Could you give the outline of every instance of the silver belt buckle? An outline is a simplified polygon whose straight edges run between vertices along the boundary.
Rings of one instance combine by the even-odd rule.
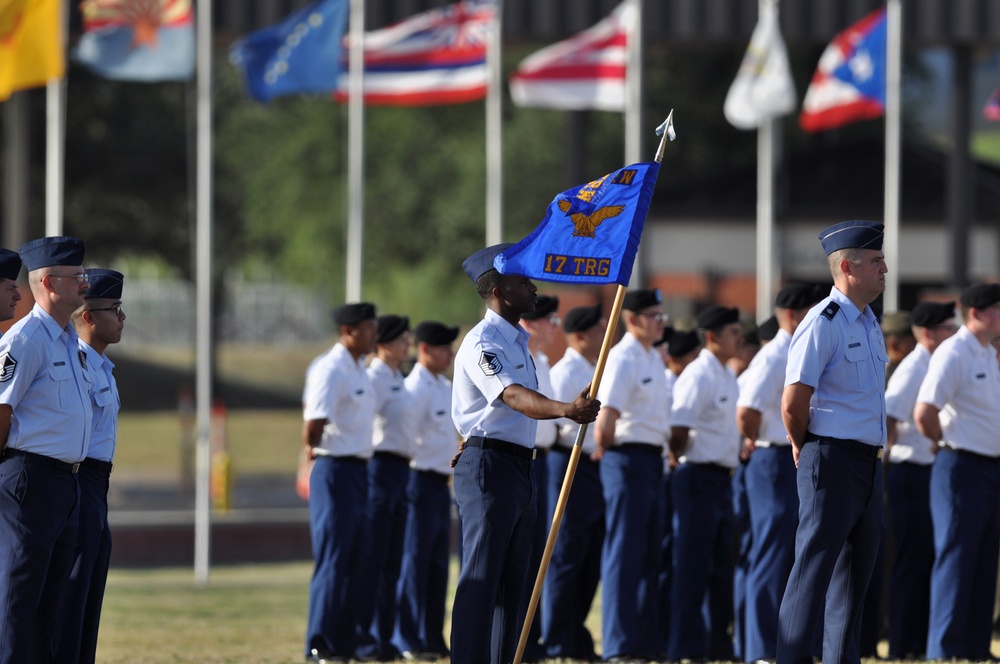
[[[69,471],[73,474],[78,474],[78,471],[81,464],[78,462],[71,465],[71,471]]]

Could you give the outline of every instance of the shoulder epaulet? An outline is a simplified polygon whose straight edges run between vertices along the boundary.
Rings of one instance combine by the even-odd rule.
[[[821,314],[824,317],[832,321],[834,317],[840,309],[840,305],[836,302],[831,301],[824,309]]]

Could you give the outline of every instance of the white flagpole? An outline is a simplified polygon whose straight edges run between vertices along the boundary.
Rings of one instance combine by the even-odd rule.
[[[769,119],[762,123],[758,130],[757,200],[756,257],[756,316],[759,321],[764,320],[770,313],[772,306],[772,293],[775,281],[774,248],[774,212],[773,208],[774,162],[774,138],[777,120]]]
[[[361,301],[364,201],[364,0],[350,0],[350,21],[349,26],[350,40],[349,63],[348,142],[349,162],[348,185],[348,218],[346,264],[346,302]]]
[[[196,406],[197,432],[195,530],[195,580],[198,585],[207,586],[209,578],[210,550],[210,432],[212,372],[211,356],[212,320],[211,294],[212,290],[212,126],[211,122],[212,96],[211,78],[212,0],[200,0],[196,17],[197,39],[197,72],[196,225]]]
[[[503,231],[502,188],[502,85],[501,71],[502,40],[502,0],[497,0],[495,14],[489,25],[486,56],[488,75],[486,106],[486,230],[486,247],[502,242]]]
[[[764,121],[758,129],[756,251],[756,316],[759,321],[765,320],[772,310],[772,294],[775,282],[774,243],[774,158],[775,136],[778,120],[771,118]],[[770,2],[776,4],[776,0],[759,0],[759,18],[768,10]]]
[[[65,153],[65,112],[66,74],[62,77],[49,80],[46,86],[46,236],[58,236],[63,234],[64,157]],[[61,50],[65,53],[66,37],[68,29],[68,14],[66,2],[60,2],[60,17],[59,21]]]
[[[625,10],[626,54],[626,94],[624,120],[624,164],[632,164],[641,161],[641,143],[642,73],[641,69],[642,57],[642,0],[627,0],[628,4]],[[643,282],[643,249],[641,245],[634,261],[630,285],[634,286]]]
[[[899,306],[899,267],[901,263],[899,254],[901,127],[900,115],[901,107],[902,14],[901,0],[887,0],[887,57],[885,155],[885,185],[884,216],[885,232],[884,253],[891,266],[887,274],[883,305],[884,311],[897,311]]]

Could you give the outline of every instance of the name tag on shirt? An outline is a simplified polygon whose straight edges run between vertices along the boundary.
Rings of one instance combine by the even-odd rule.
[[[855,342],[855,343],[850,344],[849,343],[848,348],[856,348],[861,346],[861,343],[859,342]]]
[[[651,377],[647,377],[643,379],[642,378],[641,384],[645,385],[646,384],[650,383],[653,379]]]

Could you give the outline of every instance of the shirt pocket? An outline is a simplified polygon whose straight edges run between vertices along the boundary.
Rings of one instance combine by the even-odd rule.
[[[857,341],[849,342],[845,350],[845,358],[846,362],[845,371],[845,375],[849,384],[858,387],[863,386],[865,368],[864,362],[867,358],[867,350],[862,342]]]
[[[58,397],[58,401],[60,408],[65,409],[74,405],[73,396],[74,398],[75,387],[71,367],[64,363],[52,364],[48,370],[48,377]]]
[[[95,431],[105,431],[111,428],[110,425],[113,420],[112,413],[112,407],[114,400],[114,396],[109,386],[99,390],[93,397],[95,414],[98,418],[95,427]]]

